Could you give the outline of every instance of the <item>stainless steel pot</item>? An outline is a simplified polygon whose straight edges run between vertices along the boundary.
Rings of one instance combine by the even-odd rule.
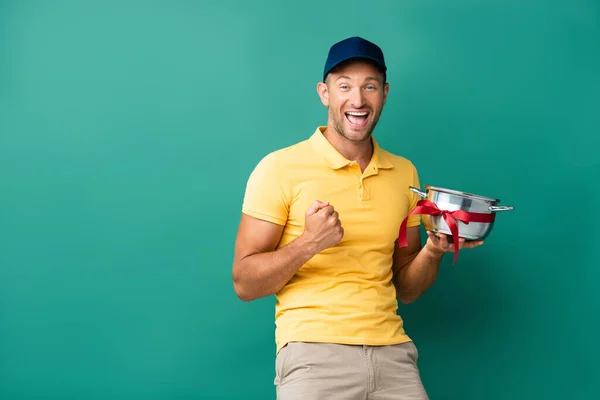
[[[477,215],[486,214],[492,214],[501,211],[506,211],[513,210],[513,206],[499,206],[499,199],[443,188],[426,185],[424,185],[426,191],[424,192],[417,188],[410,186],[409,189],[437,206],[441,211],[453,211],[460,210],[470,213],[474,213],[474,220]],[[493,227],[494,222],[477,222],[471,221],[467,224],[455,218],[458,228],[458,236],[470,240],[482,240],[488,237]],[[421,218],[425,229],[435,232],[443,233],[449,235],[448,239],[452,241],[452,233],[442,214],[436,215],[421,214]],[[484,215],[479,218],[484,219],[488,216],[491,220],[496,215]]]

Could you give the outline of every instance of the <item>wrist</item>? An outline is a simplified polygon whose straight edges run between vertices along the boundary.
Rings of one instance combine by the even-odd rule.
[[[296,239],[296,243],[300,252],[305,259],[308,260],[314,256],[319,253],[318,245],[315,241],[308,237],[303,233]]]

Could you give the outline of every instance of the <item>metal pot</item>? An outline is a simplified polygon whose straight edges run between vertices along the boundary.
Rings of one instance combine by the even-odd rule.
[[[426,191],[424,192],[417,188],[409,186],[410,190],[432,203],[438,208],[443,211],[452,211],[461,210],[474,215],[491,214],[501,211],[508,211],[514,208],[511,206],[498,206],[500,200],[479,195],[443,188],[426,185],[424,185]],[[458,227],[458,236],[470,240],[482,240],[488,237],[493,227],[494,222],[479,222],[469,221],[468,224],[456,219]],[[443,233],[449,235],[448,239],[451,241],[452,237],[452,233],[442,215],[437,215],[421,214],[421,218],[425,229],[435,232]],[[480,219],[494,219],[495,215],[482,215]]]

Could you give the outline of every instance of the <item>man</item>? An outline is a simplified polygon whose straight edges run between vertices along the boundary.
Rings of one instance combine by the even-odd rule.
[[[417,366],[417,349],[404,330],[401,317],[397,315],[398,299],[404,303],[412,303],[433,284],[443,255],[455,249],[446,236],[429,232],[425,245],[421,244],[419,214],[409,215],[419,199],[407,187],[419,187],[418,171],[409,160],[383,150],[372,135],[388,96],[387,69],[382,51],[377,45],[358,37],[352,37],[333,45],[326,60],[323,81],[318,83],[317,90],[323,105],[328,108],[327,126],[319,126],[309,139],[270,153],[259,162],[248,180],[236,242],[232,275],[236,293],[244,302],[276,294],[276,384],[278,398],[282,400],[359,399],[428,399]],[[406,218],[407,246],[398,246],[399,227]],[[459,248],[475,247],[483,242],[465,242],[461,239]]]

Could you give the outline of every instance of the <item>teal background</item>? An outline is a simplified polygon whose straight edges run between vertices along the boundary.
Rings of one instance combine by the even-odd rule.
[[[600,316],[598,237],[598,139],[600,123],[600,2],[591,0],[519,1],[309,1],[297,2],[253,1],[0,1],[0,399],[274,399],[274,298],[245,303],[235,297],[231,280],[233,248],[246,178],[264,154],[308,137],[327,117],[315,90],[329,46],[346,36],[360,35],[381,45],[389,63],[390,97],[375,134],[382,146],[415,162],[423,184],[450,187],[497,197],[515,210],[498,215],[493,234],[482,248],[461,252],[456,266],[446,256],[437,283],[416,303],[399,307],[408,332],[419,347],[422,376],[432,399],[588,399],[600,397],[597,335]]]

